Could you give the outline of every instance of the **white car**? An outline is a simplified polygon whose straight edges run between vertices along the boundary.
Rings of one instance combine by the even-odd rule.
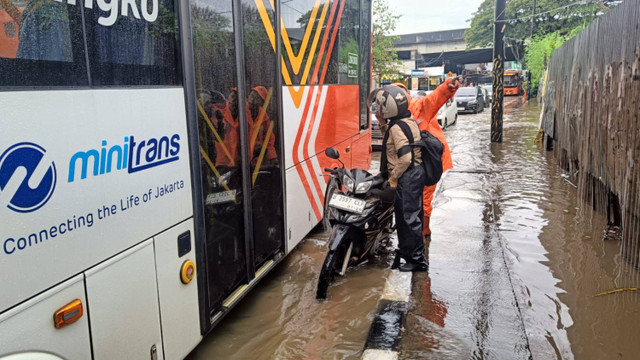
[[[446,129],[448,126],[452,125],[457,122],[458,112],[456,104],[453,99],[449,99],[438,111],[437,116],[438,122],[442,129]]]
[[[458,110],[455,102],[452,98],[447,101],[437,112],[437,118],[438,122],[442,129],[447,129],[445,128],[457,122],[458,114]],[[432,93],[434,91],[428,91],[427,95]]]

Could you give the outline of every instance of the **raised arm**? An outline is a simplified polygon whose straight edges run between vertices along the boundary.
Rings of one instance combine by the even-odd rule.
[[[419,107],[421,107],[419,113],[425,115],[425,120],[427,121],[435,116],[440,108],[453,96],[459,87],[460,83],[457,78],[449,78],[444,83],[439,86],[430,94],[419,100],[413,100],[415,101],[419,101]]]

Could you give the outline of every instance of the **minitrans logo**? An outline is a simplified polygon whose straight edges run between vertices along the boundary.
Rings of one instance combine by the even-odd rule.
[[[7,149],[0,157],[0,203],[17,212],[25,213],[35,211],[47,203],[53,193],[56,183],[56,171],[55,164],[46,160],[45,149],[35,143],[23,142],[14,145]]]

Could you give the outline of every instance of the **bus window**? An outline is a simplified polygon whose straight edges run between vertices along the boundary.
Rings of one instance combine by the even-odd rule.
[[[0,0],[0,86],[79,86],[88,85],[80,7],[59,2],[46,0],[19,1],[11,0]]]
[[[175,11],[175,4],[173,0],[160,0],[151,2],[142,2],[147,8],[140,7],[140,2],[122,3],[123,9],[117,8],[118,1],[111,1],[112,7],[95,6],[91,9],[85,8],[89,62],[91,70],[92,86],[147,85],[181,85],[181,76],[178,69],[177,21]]]
[[[367,98],[370,91],[370,77],[371,59],[369,55],[371,51],[370,32],[371,34],[371,18],[372,10],[370,1],[361,0],[360,19],[360,54],[368,54],[360,56],[360,65],[359,69],[360,73],[359,79],[360,91],[360,125],[361,129],[365,129],[369,127],[370,116],[369,109],[367,102]]]
[[[343,15],[339,29],[339,39],[337,52],[338,58],[338,84],[358,84],[360,57],[359,31],[360,25],[360,0],[346,0]]]

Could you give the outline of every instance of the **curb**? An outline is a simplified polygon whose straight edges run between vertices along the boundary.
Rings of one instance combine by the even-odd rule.
[[[396,360],[399,356],[399,345],[401,337],[401,330],[408,310],[411,291],[412,272],[408,272],[404,273],[394,269],[387,278],[383,294],[378,304],[378,309],[369,331],[363,354],[361,360]]]

